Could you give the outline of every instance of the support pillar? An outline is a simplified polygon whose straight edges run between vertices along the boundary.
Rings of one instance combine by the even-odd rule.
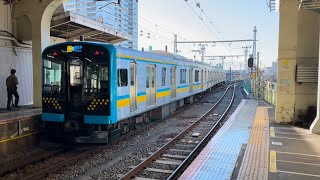
[[[295,94],[295,87],[294,83],[295,79],[296,54],[297,40],[298,8],[298,3],[294,0],[288,0],[280,6],[280,10],[279,43],[278,60],[277,91],[277,100],[275,114],[275,119],[276,123],[286,123],[293,122],[294,118]]]
[[[41,0],[43,1],[35,0],[22,0],[14,4],[14,18],[18,19],[21,17],[26,16],[30,18],[32,29],[32,47],[33,69],[33,105],[37,107],[41,107],[42,105],[42,56],[42,52],[46,47],[50,45],[50,28],[51,20],[52,16],[58,7],[63,4],[64,0]],[[17,23],[15,27],[15,31],[23,29],[23,25]],[[31,33],[29,32],[22,32],[25,33]]]

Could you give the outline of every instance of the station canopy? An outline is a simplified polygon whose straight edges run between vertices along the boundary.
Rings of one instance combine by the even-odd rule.
[[[317,12],[320,13],[320,0],[298,0],[299,4],[299,9],[303,9],[312,10]]]
[[[52,18],[50,32],[52,37],[56,37],[65,39],[69,41],[79,40],[81,35],[84,36],[85,40],[88,41],[106,42],[112,44],[128,40],[132,40],[132,35],[116,29],[108,25],[101,22],[72,12],[66,11],[56,11]]]

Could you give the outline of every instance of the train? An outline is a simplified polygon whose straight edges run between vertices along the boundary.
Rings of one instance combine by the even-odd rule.
[[[74,141],[80,143],[109,143],[118,137],[149,122],[153,119],[164,118],[178,108],[193,101],[196,96],[226,82],[226,75],[223,69],[219,67],[215,67],[205,63],[195,62],[181,56],[172,54],[165,51],[142,51],[121,47],[106,43],[80,41],[78,42],[66,42],[53,45],[45,48],[42,54],[42,121],[45,127],[59,134],[68,133],[74,135]]]

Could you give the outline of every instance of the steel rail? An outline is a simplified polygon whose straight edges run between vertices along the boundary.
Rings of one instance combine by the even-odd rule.
[[[59,149],[46,154],[40,154],[40,155],[36,157],[32,157],[31,159],[25,159],[19,160],[15,162],[11,162],[4,164],[0,166],[0,177],[3,176],[8,173],[27,166],[28,165],[37,162],[50,158],[56,155],[65,151],[66,150],[61,148],[61,149],[57,148]]]
[[[120,178],[122,180],[128,180],[132,178],[132,177],[140,172],[148,165],[158,158],[167,150],[178,141],[192,129],[198,124],[199,124],[201,120],[211,113],[222,100],[225,96],[229,89],[230,89],[231,85],[230,84],[220,99],[204,114],[200,117],[193,123],[187,128],[176,136],[166,144],[159,149],[154,153],[151,155],[146,159],[140,163]],[[235,85],[233,85],[234,87],[235,89]]]
[[[55,172],[60,169],[64,167],[74,163],[81,159],[82,159],[92,153],[92,150],[85,150],[85,152],[83,152],[77,155],[71,157],[66,160],[62,161],[47,168],[41,170],[28,176],[23,177],[24,180],[36,180],[41,179],[47,176],[49,173],[54,172]]]
[[[216,130],[219,129],[221,121],[222,121],[226,114],[229,110],[234,100],[236,88],[235,84],[234,86],[234,89],[232,97],[230,102],[228,106],[217,122],[211,129],[204,138],[188,156],[178,167],[167,179],[170,180],[174,179],[178,179],[178,178],[181,174],[189,165],[203,148],[204,148],[208,141],[209,141]]]

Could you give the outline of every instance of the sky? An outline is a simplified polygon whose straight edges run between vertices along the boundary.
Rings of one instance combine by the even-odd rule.
[[[173,43],[174,33],[178,34],[178,41],[193,40],[226,40],[253,39],[253,28],[257,25],[257,50],[260,54],[260,59],[262,67],[267,67],[277,60],[278,44],[279,15],[276,11],[271,12],[267,6],[266,0],[225,0],[223,1],[213,0],[140,0],[138,13],[139,29],[138,35],[139,43],[139,49],[148,49],[151,45],[153,50],[164,50],[167,44],[169,52],[173,52]],[[244,42],[240,43],[226,43],[206,44],[206,56],[223,55],[244,55],[244,46],[252,46],[252,42]],[[200,60],[200,54],[191,50],[200,50],[199,44],[178,44],[178,54],[188,58]],[[229,69],[230,65],[234,69],[238,69],[243,68],[245,61],[245,57],[236,57],[234,58],[227,58],[225,62],[225,69]],[[216,58],[211,60],[206,59],[207,63],[217,64],[222,62]],[[200,3],[200,8],[196,7],[196,2]],[[192,8],[195,10],[198,16],[193,12]],[[249,51],[252,53],[252,47]],[[200,18],[204,19],[201,22]]]

